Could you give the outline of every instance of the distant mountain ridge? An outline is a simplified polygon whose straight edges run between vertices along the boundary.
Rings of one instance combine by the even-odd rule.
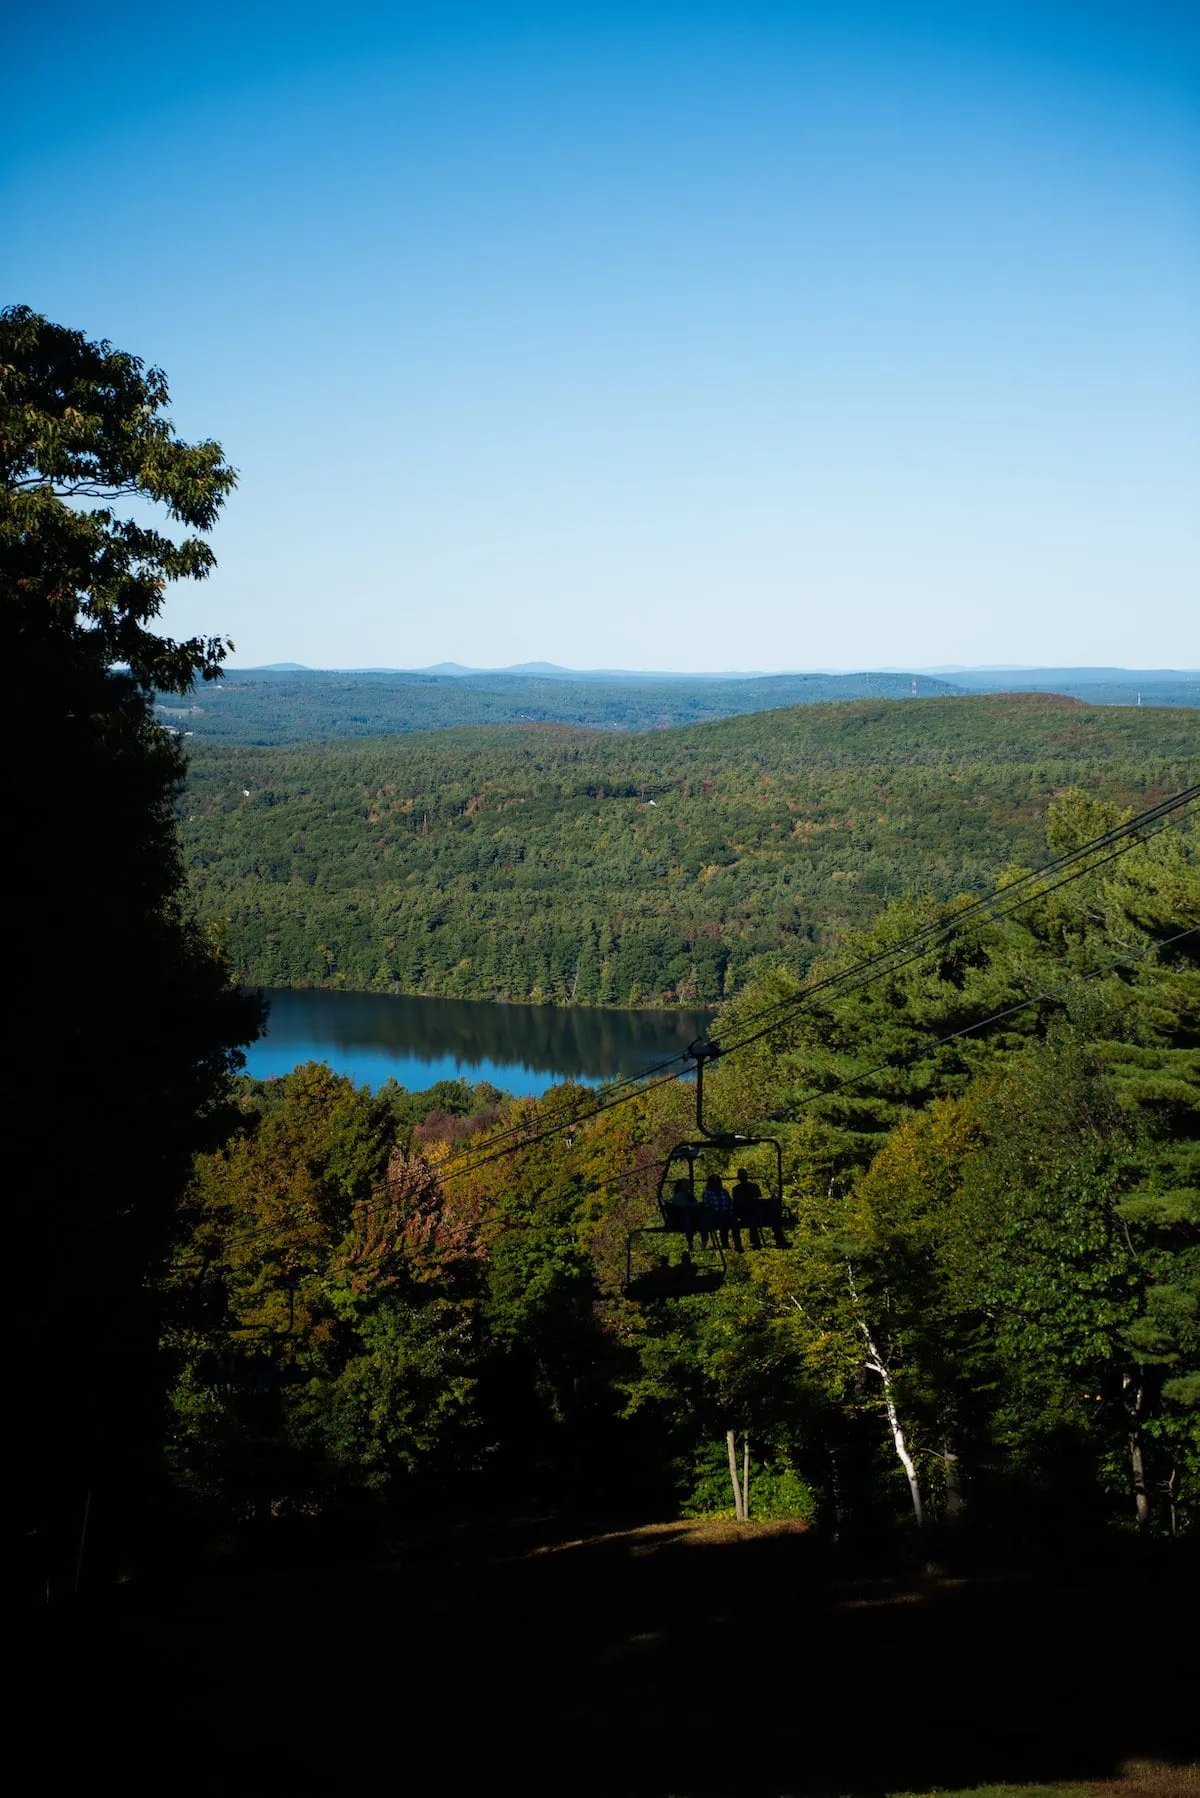
[[[831,676],[819,674],[709,677],[574,679],[562,675],[509,671],[463,675],[434,671],[234,669],[225,680],[183,700],[163,694],[158,700],[161,721],[196,738],[265,745],[485,725],[566,725],[605,731],[652,731],[788,706],[831,701],[927,698],[958,694],[964,690],[935,677],[904,673]]]
[[[1140,683],[1144,685],[1200,680],[1200,669],[1132,669],[1114,666],[1080,666],[1062,667],[1015,664],[969,666],[953,664],[910,667],[886,666],[856,670],[824,668],[805,670],[717,670],[698,672],[610,668],[574,669],[542,660],[489,668],[448,661],[421,667],[314,668],[294,661],[233,668],[229,672],[243,674],[303,673],[313,675],[419,675],[474,679],[508,675],[571,681],[735,681],[827,678],[869,680],[872,676],[953,678],[951,684],[975,690],[1010,690],[1016,681],[1023,688],[1058,690],[1058,683],[1083,684]]]
[[[1029,690],[1064,690],[1081,685],[1128,685],[1146,687],[1179,682],[1200,681],[1200,670],[1174,669],[1128,669],[1116,667],[1035,667],[932,669],[915,671],[945,677],[970,690],[1009,690],[1016,686]]]
[[[227,679],[183,699],[163,694],[158,702],[162,723],[195,739],[264,745],[390,735],[479,725],[572,726],[604,731],[655,731],[796,705],[866,700],[899,702],[915,697],[981,696],[1000,690],[1056,693],[1087,705],[1200,706],[1200,679],[1165,671],[1132,671],[1119,680],[1091,680],[1105,670],[1080,670],[1090,678],[1073,681],[1068,670],[969,671],[953,681],[921,671],[879,670],[853,674],[806,673],[702,676],[558,671],[472,670],[453,664],[425,670],[317,670],[279,663],[270,668],[229,670]]]

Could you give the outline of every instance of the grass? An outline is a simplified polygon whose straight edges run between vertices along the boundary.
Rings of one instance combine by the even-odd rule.
[[[204,1573],[165,1611],[38,1616],[46,1652],[22,1659],[39,1680],[26,1712],[40,1789],[64,1789],[110,1771],[127,1791],[159,1790],[167,1766],[172,1793],[340,1790],[384,1778],[391,1790],[421,1790],[488,1798],[902,1798],[1197,1798],[1197,1723],[1184,1669],[1144,1645],[1188,1640],[1194,1621],[1185,1582],[1175,1573],[1053,1570],[1043,1578],[871,1568],[834,1553],[802,1525],[693,1520],[629,1529],[564,1527],[535,1520],[428,1529],[379,1562],[349,1566],[249,1566],[228,1574]]]
[[[1200,1765],[1173,1767],[1149,1763],[1130,1764],[1111,1780],[1028,1785],[996,1784],[961,1789],[953,1792],[938,1789],[930,1792],[889,1794],[889,1798],[1194,1798],[1200,1791]]]

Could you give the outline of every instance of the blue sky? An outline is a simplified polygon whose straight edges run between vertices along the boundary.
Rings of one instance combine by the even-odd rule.
[[[2,291],[166,368],[182,432],[220,437],[241,478],[216,537],[219,573],[169,602],[171,628],[232,633],[241,663],[287,659],[332,666],[552,660],[575,666],[803,668],[998,662],[1195,666],[1200,655],[1200,15],[1189,3],[913,4],[466,5],[168,7],[114,4],[27,9],[5,25]]]

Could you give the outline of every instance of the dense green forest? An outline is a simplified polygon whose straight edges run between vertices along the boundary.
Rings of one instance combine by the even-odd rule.
[[[231,671],[221,683],[184,697],[160,695],[157,714],[165,725],[203,741],[268,745],[318,739],[353,738],[454,727],[522,723],[565,723],[597,729],[631,731],[665,728],[780,707],[862,697],[911,697],[914,684],[922,697],[963,691],[942,679],[901,673],[868,673],[839,676],[808,674],[736,678],[658,678],[582,679],[506,673],[459,676],[430,673],[306,671]]]
[[[1194,710],[1093,708],[1051,697],[978,697],[823,705],[753,714],[667,732],[620,736],[556,727],[461,730],[364,742],[264,748],[195,745],[180,821],[198,912],[219,928],[242,980],[268,986],[319,984],[464,997],[622,1005],[713,1003],[737,990],[753,966],[781,962],[796,970],[903,893],[981,891],[1008,862],[1037,863],[1050,797],[1074,785],[1115,804],[1139,806],[1198,777],[1200,739]]]
[[[474,1503],[634,1504],[646,1515],[732,1511],[727,1432],[752,1472],[750,1516],[798,1519],[864,1537],[964,1526],[994,1542],[1081,1541],[1111,1525],[1168,1534],[1187,1529],[1200,1502],[1200,866],[1196,830],[1184,822],[1005,918],[963,921],[930,897],[899,901],[845,942],[825,972],[891,952],[919,928],[942,932],[926,952],[841,996],[802,1006],[794,972],[760,973],[717,1020],[729,1053],[710,1080],[710,1121],[780,1136],[792,1219],[790,1246],[728,1253],[719,1289],[640,1308],[623,1295],[627,1232],[651,1221],[660,1158],[688,1130],[689,1090],[668,1082],[597,1114],[595,1094],[566,1084],[539,1101],[503,1102],[494,1090],[448,1082],[426,1095],[367,1091],[315,1064],[243,1093],[241,1129],[224,1149],[199,1159],[169,1285],[176,1380],[172,1456],[178,1479],[197,1500],[276,1516],[466,1492]],[[1116,821],[1117,810],[1068,793],[1050,808],[1049,851],[1073,850]],[[769,1157],[714,1141],[702,1150],[698,1172],[769,1174]],[[766,1035],[749,1028],[764,1007],[777,1008]]]

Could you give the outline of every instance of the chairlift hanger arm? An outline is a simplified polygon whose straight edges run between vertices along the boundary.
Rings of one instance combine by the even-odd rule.
[[[696,1062],[696,1125],[699,1132],[705,1137],[711,1139],[721,1134],[710,1130],[704,1122],[703,1111],[703,1094],[704,1072],[706,1062],[718,1060],[722,1052],[721,1046],[717,1041],[709,1039],[698,1039],[691,1044],[686,1054]]]
[[[703,1117],[703,1091],[705,1062],[718,1060],[723,1052],[721,1044],[713,1039],[699,1039],[691,1044],[687,1053],[696,1063],[696,1126],[701,1135],[717,1147],[726,1150],[766,1143],[775,1148],[777,1164],[777,1193],[782,1198],[782,1149],[777,1139],[770,1137],[755,1137],[736,1132],[709,1129]]]

